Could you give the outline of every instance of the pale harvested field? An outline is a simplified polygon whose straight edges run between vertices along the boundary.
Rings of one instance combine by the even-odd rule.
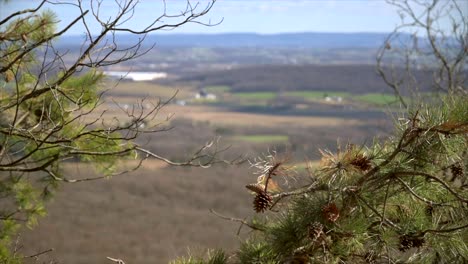
[[[216,107],[204,106],[188,106],[168,105],[160,111],[161,116],[165,116],[172,115],[176,118],[180,118],[191,119],[195,121],[208,122],[215,125],[253,126],[273,127],[282,126],[296,126],[311,127],[334,126],[344,126],[359,125],[363,123],[363,122],[357,119],[325,117],[288,116],[280,116],[233,112],[223,111]]]
[[[113,94],[117,94],[122,96],[126,96],[135,97],[135,95],[142,96],[158,97],[163,98],[168,98],[173,97],[176,93],[178,98],[185,98],[192,97],[194,93],[193,91],[186,87],[172,87],[160,85],[149,82],[134,82],[122,81],[118,83],[115,81],[109,81],[104,84],[105,87],[109,87],[110,89],[108,93]]]

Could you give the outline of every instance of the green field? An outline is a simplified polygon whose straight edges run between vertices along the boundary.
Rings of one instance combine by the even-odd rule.
[[[394,95],[390,94],[378,93],[368,93],[360,95],[354,95],[350,93],[346,92],[335,92],[313,91],[293,91],[284,93],[286,96],[303,98],[306,101],[311,101],[324,100],[325,97],[340,97],[344,99],[350,99],[367,104],[375,105],[379,106],[383,106],[395,103],[396,99]],[[240,93],[233,93],[234,96],[242,100],[246,101],[255,102],[255,104],[260,104],[273,99],[278,95],[276,92],[242,92]],[[226,89],[221,87],[215,89]]]
[[[233,140],[249,142],[250,143],[273,143],[288,142],[290,138],[286,135],[269,135],[263,134],[265,135],[244,135],[232,137]]]
[[[287,92],[286,95],[289,96],[297,97],[301,97],[305,99],[312,100],[322,99],[328,96],[350,97],[350,93],[344,92],[334,92],[314,91],[294,91],[292,92]]]
[[[269,100],[274,99],[277,95],[277,93],[273,92],[243,92],[239,93],[233,93],[233,95],[241,99],[248,100]]]
[[[397,102],[397,98],[393,95],[389,94],[375,93],[369,93],[362,95],[354,96],[353,99],[367,103],[381,106],[395,103]]]
[[[295,91],[293,92],[287,92],[286,95],[291,96],[304,98],[306,100],[323,100],[326,96],[337,97],[341,97],[345,99],[353,99],[356,101],[374,105],[383,106],[397,102],[395,96],[391,94],[375,93],[368,93],[361,95],[353,95],[347,92],[335,92],[313,91]]]
[[[178,98],[187,98],[192,96],[192,92],[184,87],[172,87],[154,84],[147,82],[122,82],[112,89],[110,93],[114,93],[123,96],[157,96],[163,98],[171,98],[176,92]],[[302,98],[306,101],[322,101],[326,96],[337,97],[341,97],[344,99],[351,99],[355,101],[378,106],[383,106],[393,104],[398,102],[393,94],[375,93],[368,93],[360,95],[356,95],[346,92],[305,91],[291,91],[284,93],[285,96]],[[231,93],[235,103],[240,105],[247,106],[255,105],[262,106],[268,105],[269,101],[274,99],[278,96],[278,92],[248,92],[230,93],[231,87],[226,85],[217,85],[213,86],[207,86],[203,88],[207,93],[224,94]],[[212,100],[198,99],[193,103],[202,104],[209,104],[219,102],[219,100]]]
[[[236,102],[236,105],[241,106],[252,106],[263,107],[267,107],[269,105],[267,101],[268,100],[256,100],[258,101],[252,100],[241,100],[240,102]]]
[[[218,85],[216,86],[208,86],[204,87],[204,90],[209,93],[225,93],[230,91],[230,87],[226,85]]]

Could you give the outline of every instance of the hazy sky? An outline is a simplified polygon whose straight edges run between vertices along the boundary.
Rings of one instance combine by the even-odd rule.
[[[214,23],[224,19],[220,25],[213,27],[206,27],[194,24],[186,25],[170,32],[181,33],[209,33],[232,32],[251,32],[267,34],[289,32],[390,32],[399,21],[399,17],[393,7],[389,5],[383,0],[218,0],[212,10],[200,20],[206,22],[210,20]],[[162,13],[164,3],[160,0],[140,0],[134,17],[126,25],[133,28],[140,28]],[[23,8],[36,6],[40,1],[22,0],[15,0],[0,4],[0,17],[4,18],[13,11]],[[76,8],[72,6],[56,5],[46,5],[58,14],[58,19],[62,21],[60,28],[77,15]],[[114,0],[104,0],[101,9],[100,17],[107,18],[116,12],[117,8]],[[172,14],[176,14],[185,8],[186,0],[166,0],[168,11]],[[83,27],[75,27],[67,33],[72,34],[83,34]],[[99,24],[89,22],[95,33],[99,32]],[[192,1],[192,5],[200,1],[200,7],[205,6],[208,0]],[[468,7],[468,0],[461,0],[462,4]],[[74,2],[72,1],[60,1],[64,2]]]

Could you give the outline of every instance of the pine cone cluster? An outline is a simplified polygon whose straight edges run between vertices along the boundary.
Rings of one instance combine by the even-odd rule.
[[[272,202],[272,198],[270,194],[265,190],[265,185],[256,183],[257,184],[250,184],[246,185],[246,188],[250,190],[256,194],[253,202],[254,208],[254,210],[258,213],[266,211],[270,206]]]
[[[322,215],[325,220],[332,222],[336,222],[340,216],[340,213],[338,208],[335,203],[330,203],[322,207]]]
[[[452,179],[458,179],[462,178],[464,173],[463,170],[463,169],[460,163],[457,163],[450,166],[450,168],[452,175]]]
[[[371,161],[367,157],[362,154],[359,154],[349,163],[358,169],[362,171],[366,171],[370,169],[372,167],[371,165]]]
[[[253,203],[254,207],[254,210],[258,213],[260,213],[265,211],[270,207],[272,200],[272,196],[267,193],[263,191],[258,193],[257,194],[254,199]]]
[[[420,236],[403,235],[402,237],[401,235],[399,239],[400,243],[399,250],[403,252],[409,250],[410,248],[417,247],[417,248],[422,247],[425,241],[424,237]]]

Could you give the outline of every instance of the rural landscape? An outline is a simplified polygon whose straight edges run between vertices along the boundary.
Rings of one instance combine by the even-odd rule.
[[[5,42],[1,47],[0,110],[0,177],[0,222],[0,262],[5,263],[369,263],[461,263],[468,260],[467,233],[467,124],[467,43],[448,39],[451,48],[435,56],[431,45],[441,44],[410,33],[319,33],[315,32],[263,34],[253,33],[154,33],[147,27],[144,37],[131,31],[117,34],[103,33],[103,39],[95,43],[89,29],[86,35],[58,35],[46,41],[43,37],[19,35],[2,26],[0,33]],[[20,54],[32,40],[45,46],[35,53],[42,63],[32,65],[33,60]],[[189,6],[180,18],[200,19],[211,7],[201,10]],[[422,54],[432,54],[423,59],[400,55],[414,47],[418,40]],[[118,6],[125,15],[135,7],[132,1],[124,1]],[[120,28],[110,22],[100,22],[111,32]],[[37,18],[25,16],[16,31],[24,30],[21,24]],[[29,178],[31,187],[15,187]],[[456,77],[437,79],[436,73]],[[466,33],[467,24],[454,29]],[[16,52],[21,59],[8,63]],[[39,24],[45,27],[48,18],[44,16]],[[10,19],[2,12],[2,24]]]

